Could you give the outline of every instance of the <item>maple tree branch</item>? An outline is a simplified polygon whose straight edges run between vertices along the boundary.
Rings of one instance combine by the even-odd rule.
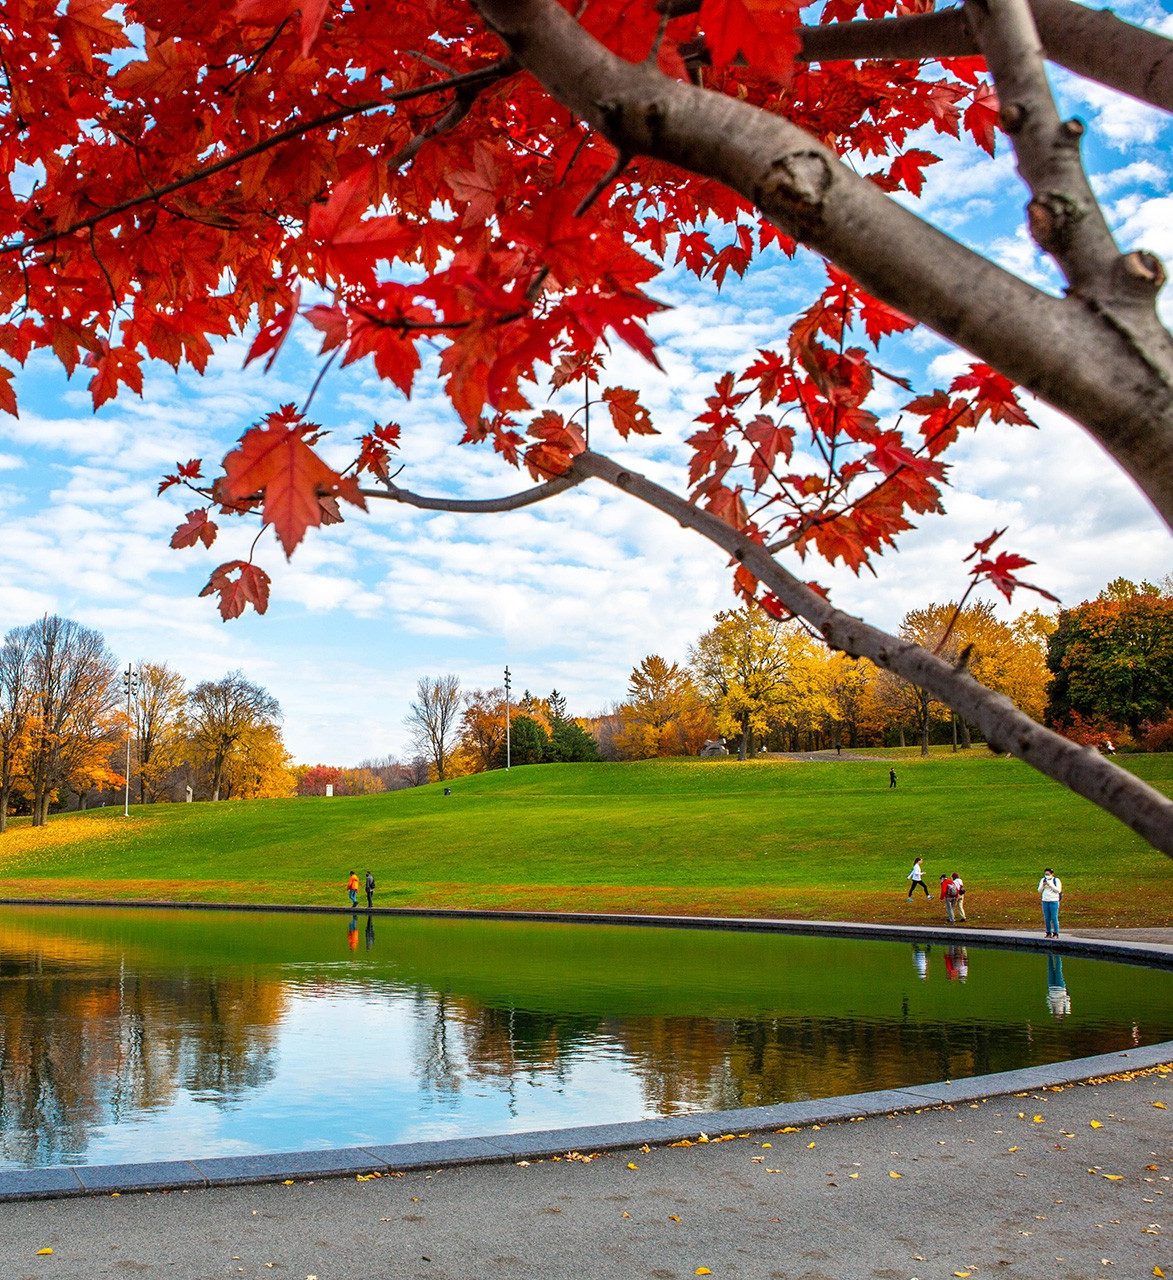
[[[1078,148],[1084,129],[1076,119],[1061,123],[1045,74],[1041,46],[1027,0],[966,0],[965,10],[992,75],[998,95],[1001,124],[1012,140],[1019,173],[1033,194],[1028,208],[1028,225],[1035,242],[1056,261],[1072,289],[1092,298],[1112,290],[1110,275],[1119,252],[1083,169]]]
[[[1109,10],[1092,10],[1070,0],[1030,0],[1030,5],[1047,59],[1077,74],[1162,109],[1173,110],[1173,43],[1158,33],[1127,23]],[[934,59],[971,56],[982,52],[961,7],[931,13],[799,27],[800,59],[807,62]]]
[[[92,215],[35,237],[0,242],[0,253],[23,252],[70,237],[78,231],[90,229],[111,218],[146,204],[158,202],[161,198],[230,169],[257,155],[319,129],[343,122],[356,116],[436,93],[482,85],[504,78],[512,69],[511,59],[505,58],[469,73],[390,94],[383,98],[354,103],[294,125],[169,182],[107,207]]]
[[[838,609],[779,564],[766,549],[721,520],[639,474],[589,450],[575,457],[570,473],[579,477],[593,476],[673,517],[684,527],[694,529],[746,567],[794,614],[812,624],[831,648],[855,657],[864,657],[930,693],[980,729],[992,750],[1010,753],[1109,812],[1163,852],[1173,857],[1173,801],[1089,747],[1082,747],[1035,722],[1004,696],[985,687],[969,674],[918,645],[892,635]]]
[[[390,479],[383,481],[383,489],[359,489],[360,494],[367,498],[388,499],[422,509],[472,514],[502,513],[519,509],[540,502],[564,492],[583,482],[587,478],[572,471],[543,482],[529,489],[499,498],[487,499],[457,499],[439,496],[429,496],[418,494],[394,484]]]
[[[965,247],[893,200],[794,123],[731,97],[670,79],[645,64],[633,64],[608,51],[553,0],[474,0],[479,10],[518,60],[558,101],[603,133],[618,150],[653,157],[723,183],[754,203],[771,222],[844,269],[868,292],[952,341],[1084,426],[1138,485],[1167,523],[1173,528],[1173,342],[1157,320],[1154,302],[1164,272],[1151,256],[1137,252],[1115,260],[1116,293],[1110,301],[1052,297]]]

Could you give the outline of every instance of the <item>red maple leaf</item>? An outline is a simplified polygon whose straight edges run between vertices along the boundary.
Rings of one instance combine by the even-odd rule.
[[[89,385],[95,410],[107,401],[116,397],[119,383],[123,383],[141,396],[143,387],[142,356],[139,352],[122,347],[111,348],[107,342],[101,341],[98,351],[89,353],[83,362],[96,371]]]
[[[202,463],[200,459],[191,459],[186,464],[176,463],[176,473],[165,475],[159,484],[157,491],[159,495],[169,488],[186,480],[195,480],[201,477]]]
[[[209,548],[214,541],[218,531],[218,526],[208,518],[207,508],[200,508],[187,513],[185,522],[177,527],[170,541],[170,545],[173,549],[194,546],[197,541]]]
[[[287,406],[268,417],[266,425],[251,428],[224,460],[223,495],[231,502],[240,502],[258,494],[262,495],[264,523],[272,524],[288,558],[310,528],[322,524],[321,495],[336,495],[364,509],[366,505],[354,481],[349,482],[327,465],[307,443],[308,436],[316,439],[319,427],[303,422],[292,406]]]
[[[964,113],[964,124],[980,147],[987,151],[991,156],[995,154],[995,127],[998,123],[999,111],[999,103],[993,87],[989,85],[983,85],[975,91],[970,105]]]
[[[923,188],[924,180],[923,170],[929,166],[941,162],[939,157],[922,150],[913,149],[900,154],[889,168],[889,176],[893,181],[907,190],[913,195],[919,197]]]
[[[951,392],[970,390],[975,391],[975,412],[978,419],[988,412],[992,421],[1034,426],[1033,422],[1021,407],[1014,383],[984,363],[972,363],[968,373],[956,377],[950,387]]]
[[[626,438],[632,433],[649,435],[658,433],[651,421],[649,413],[638,401],[638,392],[621,388],[608,388],[602,393],[602,398],[608,405],[613,426],[622,438]]]
[[[269,598],[270,578],[260,567],[244,561],[235,560],[224,563],[214,570],[208,582],[200,593],[201,598],[215,593],[219,595],[219,609],[224,622],[241,615],[247,604],[252,604],[258,614],[265,614]]]
[[[527,468],[534,479],[547,479],[564,473],[569,467],[574,456],[584,450],[585,444],[581,433],[577,427],[566,424],[561,415],[551,409],[540,414],[529,426],[528,434],[536,441],[526,449],[524,460]]]
[[[293,290],[288,304],[277,316],[262,327],[249,349],[244,361],[245,366],[267,352],[269,357],[264,366],[265,372],[270,371],[288,334],[298,309],[301,294],[300,285],[296,285]]]
[[[1014,571],[1031,565],[1035,562],[1012,552],[1002,552],[992,559],[984,559],[977,562],[971,572],[976,579],[990,581],[1010,602],[1014,589],[1021,588],[1035,592],[1059,604],[1058,598],[1039,586],[1022,581],[1016,577]],[[992,535],[988,542],[992,542],[997,535]]]

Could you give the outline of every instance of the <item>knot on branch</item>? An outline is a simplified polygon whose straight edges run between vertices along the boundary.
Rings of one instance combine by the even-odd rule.
[[[1069,147],[1077,148],[1085,132],[1085,127],[1082,121],[1074,117],[1063,122],[1060,126],[1060,141]]]
[[[778,213],[807,226],[821,220],[823,203],[832,182],[832,170],[826,157],[814,149],[793,151],[772,161],[766,174],[756,186],[755,203],[767,214]]]
[[[1020,103],[1006,103],[999,111],[999,123],[1005,132],[1012,135],[1018,133],[1026,122],[1028,114],[1026,107]]]
[[[1051,253],[1062,253],[1069,247],[1074,230],[1084,215],[1084,211],[1077,202],[1067,195],[1055,192],[1048,192],[1032,198],[1027,207],[1027,219],[1032,238],[1045,251]]]
[[[1154,254],[1146,250],[1136,250],[1122,256],[1119,260],[1119,266],[1124,278],[1126,289],[1132,294],[1151,298],[1157,294],[1167,281],[1167,275],[1163,262]]]

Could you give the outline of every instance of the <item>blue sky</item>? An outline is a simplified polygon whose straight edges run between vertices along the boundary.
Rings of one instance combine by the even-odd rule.
[[[155,494],[158,477],[189,457],[219,458],[249,425],[284,401],[303,402],[317,372],[317,334],[299,324],[271,374],[241,366],[247,341],[224,345],[203,377],[150,367],[142,400],[128,395],[94,415],[82,377],[70,383],[51,361],[35,357],[18,378],[21,419],[0,418],[0,632],[55,611],[101,630],[120,661],[166,661],[193,682],[239,668],[279,698],[288,746],[299,761],[344,764],[408,749],[403,720],[418,677],[453,672],[467,688],[497,685],[508,662],[517,689],[564,691],[572,714],[592,714],[623,698],[631,667],[652,651],[678,661],[719,610],[733,604],[723,555],[660,515],[595,484],[510,515],[469,517],[413,511],[388,502],[310,537],[288,565],[274,545],[262,557],[274,583],[269,613],[223,624],[212,602],[197,595],[215,564],[247,551],[254,529],[226,529],[211,550],[170,551],[167,539],[188,508],[181,493]],[[955,448],[947,516],[927,519],[863,579],[810,562],[799,571],[830,586],[836,604],[891,628],[909,608],[957,597],[966,581],[964,558],[975,540],[1009,524],[1003,545],[1038,562],[1026,575],[1071,604],[1093,595],[1113,576],[1160,578],[1173,569],[1169,535],[1134,489],[1073,424],[1036,404],[1037,430],[986,425]],[[779,343],[821,274],[808,258],[794,263],[773,254],[719,294],[676,269],[651,284],[650,293],[674,307],[652,322],[663,374],[620,346],[610,357],[608,383],[637,388],[662,435],[621,444],[593,415],[592,447],[617,454],[679,491],[688,461],[682,443],[719,374],[743,367],[756,347]],[[462,430],[431,375],[408,403],[364,363],[327,376],[309,415],[331,429],[338,453],[373,421],[398,420],[404,426],[403,484],[419,491],[483,497],[525,487],[528,481],[482,450],[455,447]],[[1157,112],[1059,73],[1060,109],[1088,123],[1086,160],[1122,248],[1147,248],[1173,264],[1173,129]],[[1002,136],[995,160],[936,134],[909,142],[940,154],[916,207],[961,241],[991,249],[996,260],[1032,282],[1054,289],[1055,275],[1027,239],[1020,218],[1026,196]],[[923,329],[882,349],[882,364],[912,377],[919,391],[948,382],[969,360]],[[1117,13],[1173,33],[1173,10],[1153,3],[1125,3]],[[870,408],[894,415],[903,396],[882,386]],[[1173,321],[1168,288],[1161,312]]]

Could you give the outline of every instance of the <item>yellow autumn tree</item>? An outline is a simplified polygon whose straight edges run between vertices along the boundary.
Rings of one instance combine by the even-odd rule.
[[[626,759],[696,755],[704,744],[716,731],[716,721],[688,670],[653,653],[644,658],[633,670],[629,678],[627,701],[618,708],[620,727],[613,740],[619,758]]]
[[[719,733],[739,739],[739,756],[743,759],[752,752],[754,744],[774,729],[789,725],[797,728],[831,709],[824,684],[823,657],[825,653],[797,623],[776,621],[758,608],[745,607],[717,614],[714,627],[689,648],[689,661],[699,688],[716,717]]]

